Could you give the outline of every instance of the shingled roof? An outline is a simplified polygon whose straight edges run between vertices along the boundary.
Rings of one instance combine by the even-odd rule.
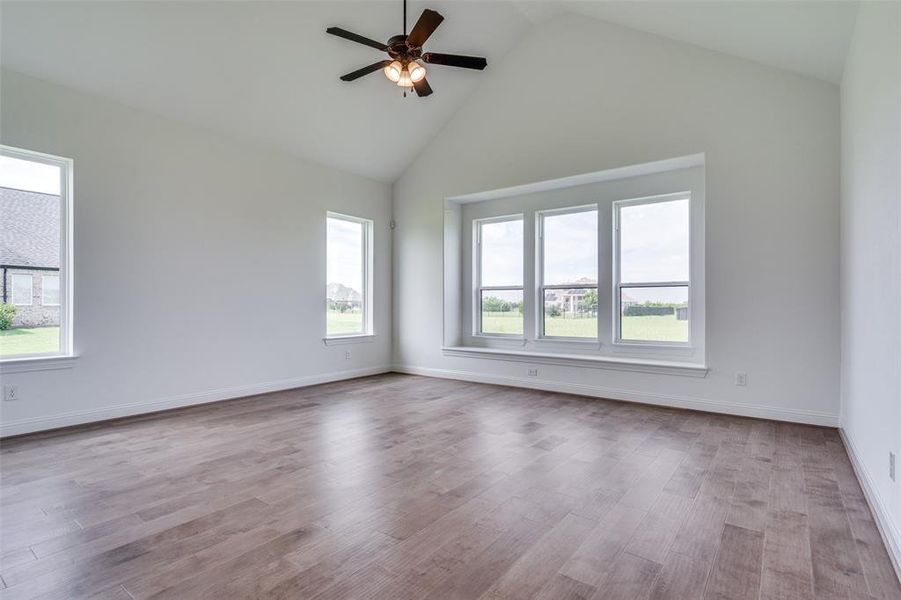
[[[60,250],[60,196],[0,187],[0,265],[9,265],[31,267],[59,268]]]

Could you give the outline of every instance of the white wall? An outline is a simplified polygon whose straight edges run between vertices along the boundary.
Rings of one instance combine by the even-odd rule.
[[[839,415],[839,89],[835,86],[735,58],[590,19],[564,16],[537,27],[504,59],[489,65],[476,92],[396,184],[394,201],[395,363],[411,371],[538,387],[835,425]],[[435,300],[442,284],[442,210],[445,197],[692,154],[706,152],[707,270],[707,361],[711,372],[704,378],[542,365],[538,378],[527,378],[527,364],[441,356],[441,304]],[[748,387],[734,386],[736,371],[748,372]]]
[[[883,529],[889,534],[897,565],[901,568],[901,457],[898,461],[896,483],[889,478],[889,451],[901,454],[901,277],[901,3],[862,3],[841,87],[842,160],[841,243],[841,277],[842,351],[841,362],[842,426],[878,516],[884,518]]]
[[[75,346],[80,358],[72,369],[3,375],[3,384],[18,385],[21,400],[2,403],[2,434],[10,434],[300,385],[330,378],[380,371],[390,364],[391,343],[390,186],[256,147],[10,71],[2,72],[2,144],[74,158],[75,222]],[[375,342],[355,345],[324,347],[325,235],[326,209],[375,220]]]

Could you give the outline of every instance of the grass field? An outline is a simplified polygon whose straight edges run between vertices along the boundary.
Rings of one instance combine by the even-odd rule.
[[[663,316],[633,316],[623,317],[623,339],[628,340],[657,341],[688,341],[688,321],[678,321],[674,315]],[[597,318],[547,318],[545,327],[547,335],[563,337],[595,337],[597,329]],[[482,330],[486,333],[522,334],[522,316],[518,314],[493,313],[482,316]]]
[[[0,356],[46,353],[59,351],[59,327],[43,327],[41,328],[20,328],[0,331]]]
[[[336,335],[359,334],[363,333],[363,316],[362,312],[347,312],[343,313],[336,311],[327,311],[327,335]]]

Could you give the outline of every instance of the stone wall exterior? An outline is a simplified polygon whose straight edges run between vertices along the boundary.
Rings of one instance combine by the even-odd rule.
[[[13,323],[13,327],[36,327],[59,326],[60,322],[60,305],[43,305],[43,276],[58,276],[59,272],[55,270],[44,270],[21,268],[7,268],[5,286],[7,303],[13,303],[12,295],[13,285],[12,278],[14,274],[24,274],[32,276],[32,296],[30,305],[16,305],[17,313]]]

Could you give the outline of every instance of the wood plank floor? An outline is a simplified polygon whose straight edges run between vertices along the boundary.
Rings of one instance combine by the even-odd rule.
[[[0,598],[353,598],[722,599],[901,598],[901,590],[836,430],[668,409],[535,391],[391,374],[186,409],[78,430],[8,441],[2,447]]]

